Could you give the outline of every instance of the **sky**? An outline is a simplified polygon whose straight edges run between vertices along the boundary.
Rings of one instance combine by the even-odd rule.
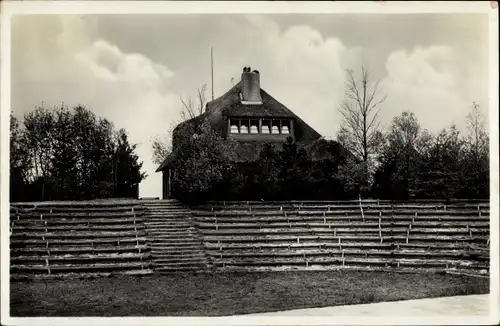
[[[148,176],[140,185],[140,197],[161,197],[161,177],[152,161],[152,142],[156,137],[167,138],[170,125],[180,119],[180,97],[194,95],[198,87],[207,83],[207,96],[211,97],[210,70],[210,46],[214,54],[214,93],[217,98],[238,81],[243,67],[250,66],[261,73],[261,87],[293,111],[326,138],[334,138],[342,120],[337,109],[344,98],[345,69],[359,70],[362,64],[370,68],[373,80],[380,80],[381,90],[388,97],[381,107],[380,119],[384,128],[388,128],[391,119],[406,110],[414,111],[423,128],[436,132],[454,123],[466,134],[465,119],[473,100],[481,105],[486,116],[488,103],[488,16],[484,14],[321,14],[245,15],[240,14],[210,15],[45,15],[13,16],[12,21],[11,104],[14,114],[19,117],[42,104],[49,108],[62,103],[69,106],[80,104],[113,122],[116,128],[125,128],[129,133],[131,142],[138,144],[137,151]]]

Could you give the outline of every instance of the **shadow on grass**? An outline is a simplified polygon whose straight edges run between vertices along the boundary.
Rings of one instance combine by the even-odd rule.
[[[147,276],[124,276],[90,279],[42,280],[11,283],[11,314],[16,317],[33,316],[215,316],[267,312],[306,308],[426,298],[459,295],[489,293],[489,279],[457,275],[423,273],[419,274],[384,272],[338,271],[323,271],[321,272],[278,272],[151,275]]]

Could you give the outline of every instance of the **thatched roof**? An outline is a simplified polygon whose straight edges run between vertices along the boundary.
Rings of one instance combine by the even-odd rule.
[[[295,141],[298,143],[304,142],[309,143],[321,138],[320,134],[306,123],[289,109],[270,95],[264,90],[260,88],[260,93],[262,100],[262,104],[256,104],[248,105],[241,102],[240,97],[242,82],[240,81],[224,94],[216,99],[207,103],[205,112],[199,116],[181,123],[174,129],[173,136],[173,147],[174,151],[159,167],[156,172],[159,172],[169,165],[175,158],[175,150],[179,135],[183,128],[198,126],[207,119],[215,130],[225,137],[227,133],[227,119],[230,117],[249,117],[290,118],[294,120],[294,129]],[[270,141],[266,140],[265,142],[258,141],[241,143],[235,154],[238,157],[237,161],[250,161],[257,158],[264,143]],[[283,144],[282,140],[277,144]]]

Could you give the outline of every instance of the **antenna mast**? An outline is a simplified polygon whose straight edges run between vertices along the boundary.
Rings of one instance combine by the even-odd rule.
[[[214,99],[214,89],[213,72],[213,51],[212,47],[210,48],[211,52],[211,76],[212,92],[212,102]]]

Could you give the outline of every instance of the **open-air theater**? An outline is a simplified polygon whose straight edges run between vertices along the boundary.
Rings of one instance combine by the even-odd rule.
[[[171,179],[174,174],[183,172],[171,168],[176,155],[175,150],[157,170],[163,174],[163,200],[109,200],[82,202],[11,203],[10,212],[11,279],[126,274],[168,273],[182,271],[208,272],[229,271],[333,270],[344,269],[395,271],[437,271],[480,275],[489,273],[489,202],[485,200],[409,200],[398,202],[384,200],[230,201],[208,201],[195,205],[189,205],[177,199],[172,191]],[[319,139],[319,134],[290,110],[260,88],[260,72],[244,69],[241,80],[222,96],[208,103],[203,114],[178,126],[177,131],[190,124],[208,120],[217,133],[240,143],[243,152],[250,157],[259,151],[245,149],[257,147],[265,141],[281,144],[290,136],[300,145]]]

